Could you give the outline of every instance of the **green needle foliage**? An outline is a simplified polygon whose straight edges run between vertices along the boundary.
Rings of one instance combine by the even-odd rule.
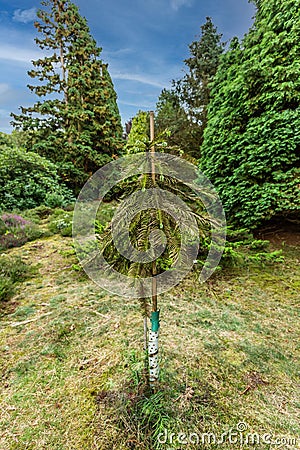
[[[279,3],[275,0],[262,0],[256,3],[257,11],[254,25],[241,43],[236,38],[232,42],[229,50],[224,56],[211,88],[211,100],[204,142],[201,149],[202,155],[201,166],[219,192],[229,219],[235,224],[253,228],[274,217],[284,217],[295,218],[300,208],[300,71],[299,67],[300,37],[300,15],[299,2],[294,0],[285,0]]]
[[[163,90],[159,98],[157,105],[157,127],[158,131],[162,131],[167,127],[171,133],[168,141],[168,145],[178,145],[184,153],[197,159],[200,157],[199,146],[203,140],[203,134],[207,121],[207,108],[210,98],[210,83],[213,79],[216,73],[219,63],[220,57],[224,49],[224,43],[221,42],[222,35],[218,33],[210,17],[207,17],[205,24],[201,26],[201,35],[198,40],[193,41],[189,46],[190,56],[184,61],[186,68],[186,72],[182,79],[173,82],[173,90]]]
[[[192,122],[198,124],[203,132],[207,121],[207,108],[210,97],[210,88],[209,84],[213,79],[217,71],[221,54],[223,53],[224,43],[221,42],[222,34],[218,34],[217,29],[214,25],[210,17],[207,17],[205,24],[201,26],[201,36],[198,40],[194,41],[189,45],[190,57],[184,61],[187,68],[187,73],[177,84],[177,89],[180,98],[187,111],[188,115]]]
[[[165,246],[159,257],[155,259],[156,275],[172,269],[179,259],[184,260],[189,257],[189,253],[197,240],[203,243],[204,252],[208,251],[204,244],[210,237],[211,221],[201,201],[192,190],[177,180],[175,176],[166,176],[162,174],[159,161],[155,161],[155,181],[151,174],[146,173],[139,176],[135,176],[123,182],[120,188],[121,195],[119,200],[127,199],[123,207],[120,203],[119,222],[113,226],[120,230],[129,231],[129,235],[132,246],[140,252],[148,251],[151,246],[156,249],[165,244]],[[104,230],[101,225],[98,236],[100,249],[109,266],[121,273],[135,279],[144,278],[153,276],[153,262],[133,261],[120,254],[114,243],[112,229],[113,225],[111,221]],[[153,193],[153,205],[158,204],[152,209],[141,209],[141,195],[134,196],[130,194],[156,188],[170,192],[184,202],[190,209],[189,211],[181,210],[180,223],[173,218],[167,211],[175,212],[178,207],[164,198],[164,211],[159,205],[159,201]],[[158,152],[165,147],[166,143],[161,136],[154,141],[146,141],[145,135],[143,140],[144,150],[149,151],[154,144]],[[141,303],[144,317],[150,315],[150,298],[144,298],[141,291]],[[137,211],[128,228],[126,224],[128,211]],[[195,230],[191,229],[191,213],[195,219],[198,227],[196,236]],[[126,236],[120,231],[118,237],[119,242],[123,242]],[[182,237],[182,229],[187,232]],[[160,231],[164,232],[164,237],[161,236]]]
[[[163,89],[158,99],[156,106],[156,117],[155,121],[157,130],[162,133],[165,129],[169,131],[169,136],[167,139],[168,147],[180,149],[184,154],[195,158],[199,158],[199,150],[198,133],[199,129],[190,121],[187,113],[180,101],[178,94],[173,90]]]
[[[12,114],[14,127],[26,131],[26,147],[52,160],[61,164],[65,180],[74,187],[82,184],[85,179],[101,166],[110,161],[112,156],[118,153],[122,146],[122,128],[113,84],[106,65],[100,58],[101,50],[92,37],[85,18],[80,15],[78,7],[68,0],[49,0],[42,2],[44,9],[40,9],[37,14],[39,21],[35,22],[35,26],[41,37],[35,39],[36,43],[46,55],[33,62],[34,68],[27,73],[32,79],[41,83],[27,87],[40,98],[33,106],[27,108],[21,107],[21,115]]]

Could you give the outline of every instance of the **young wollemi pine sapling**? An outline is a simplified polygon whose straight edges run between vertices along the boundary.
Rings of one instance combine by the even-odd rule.
[[[159,345],[160,311],[158,307],[158,284],[159,275],[171,269],[180,258],[184,259],[181,253],[181,227],[183,221],[185,229],[189,231],[189,236],[185,238],[190,242],[199,241],[199,237],[204,239],[210,236],[211,221],[199,198],[186,187],[182,182],[175,180],[172,176],[162,175],[162,171],[155,147],[164,148],[165,143],[160,137],[154,140],[154,114],[150,111],[150,139],[146,145],[146,149],[150,157],[151,173],[145,173],[127,180],[122,184],[123,192],[121,197],[126,199],[126,205],[122,211],[119,227],[123,226],[122,222],[127,213],[126,208],[134,212],[129,227],[130,240],[138,252],[145,253],[151,247],[158,249],[162,244],[160,231],[164,236],[164,249],[158,258],[145,261],[130,260],[118,252],[113,237],[113,226],[111,221],[107,226],[104,232],[100,233],[98,237],[101,251],[109,266],[129,277],[136,281],[147,278],[151,280],[151,295],[143,295],[142,289],[139,299],[142,307],[144,319],[144,344],[149,368],[147,377],[147,381],[152,391],[156,389],[159,378]],[[195,228],[190,230],[191,216],[186,212],[181,212],[180,224],[166,210],[162,209],[159,193],[164,191],[174,195],[189,207],[195,220]],[[133,196],[126,197],[127,193],[147,191],[151,206],[144,209],[140,207],[139,197]],[[170,201],[167,209],[172,210],[173,205]],[[123,241],[123,235],[119,234],[119,242]],[[150,330],[147,322],[150,318]]]

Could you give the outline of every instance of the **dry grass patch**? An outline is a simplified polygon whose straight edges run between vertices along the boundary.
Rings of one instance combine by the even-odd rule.
[[[299,252],[297,247],[286,248],[286,263],[268,268],[251,268],[224,273],[203,286],[197,283],[194,274],[174,290],[160,297],[161,317],[161,389],[151,397],[144,388],[143,325],[138,303],[108,295],[71,267],[77,262],[72,251],[71,239],[55,236],[11,250],[39,268],[34,278],[22,284],[12,301],[15,307],[1,319],[0,341],[1,357],[1,413],[0,450],[46,449],[61,450],[163,449],[200,448],[195,444],[182,445],[174,438],[172,444],[159,444],[160,433],[195,433],[199,436],[212,431],[218,436],[244,421],[250,432],[295,438],[300,436],[299,333]],[[255,448],[251,445],[236,446],[228,442],[222,445],[223,449]],[[287,444],[281,448],[300,448],[300,438],[297,443]],[[206,443],[201,448],[213,449],[220,446]],[[258,443],[256,449],[273,448]]]

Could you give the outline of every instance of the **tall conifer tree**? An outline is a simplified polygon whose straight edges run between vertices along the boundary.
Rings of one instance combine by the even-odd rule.
[[[170,135],[164,135],[170,150],[173,149],[184,153],[185,157],[191,157],[194,159],[199,159],[199,141],[198,137],[199,133],[199,127],[194,124],[190,121],[187,113],[181,102],[177,92],[174,90],[169,90],[163,89],[158,99],[156,106],[156,118],[155,122],[158,133],[161,133],[168,129]]]
[[[162,131],[167,127],[171,132],[168,141],[169,146],[179,146],[185,154],[194,158],[199,159],[200,155],[199,147],[202,143],[203,139],[203,134],[207,121],[207,108],[210,97],[210,88],[209,84],[213,79],[217,69],[221,55],[224,49],[224,43],[221,42],[222,35],[218,33],[211,19],[208,16],[205,24],[201,26],[201,35],[198,40],[193,41],[189,46],[190,56],[184,61],[186,66],[186,73],[183,78],[177,81],[173,80],[173,86],[171,90],[164,90],[162,91],[157,104],[157,114],[156,123],[158,131]]]
[[[212,86],[208,123],[202,148],[202,167],[218,189],[229,218],[233,222],[244,226],[255,227],[273,217],[278,217],[299,215],[300,207],[300,76],[299,68],[300,40],[300,18],[299,1],[293,0],[262,0],[256,1],[257,11],[253,27],[245,37],[241,46],[235,41],[223,59]]]
[[[203,132],[206,126],[207,120],[207,108],[210,97],[210,85],[216,73],[219,63],[221,55],[224,49],[224,43],[222,43],[222,34],[219,34],[210,17],[207,17],[205,24],[201,26],[201,34],[200,38],[189,45],[190,57],[184,61],[187,68],[187,72],[185,76],[175,84],[176,90],[189,118],[195,129],[194,132],[198,147],[201,145],[203,138]]]
[[[73,177],[77,175],[77,184],[82,183],[86,177],[102,165],[109,161],[113,155],[118,153],[121,148],[122,128],[113,84],[106,65],[100,58],[101,50],[92,37],[85,18],[80,15],[78,7],[68,0],[48,0],[41,3],[44,9],[40,9],[37,14],[40,20],[34,24],[41,36],[36,39],[36,43],[48,55],[32,62],[35,68],[27,73],[32,79],[40,81],[42,85],[28,85],[29,89],[40,98],[32,107],[21,108],[21,115],[13,114],[15,127],[27,132],[26,146],[71,170]]]

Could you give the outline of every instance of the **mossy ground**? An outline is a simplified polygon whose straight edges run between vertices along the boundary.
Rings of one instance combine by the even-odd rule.
[[[298,246],[284,246],[285,262],[268,267],[238,268],[219,274],[204,285],[198,284],[196,274],[192,274],[175,289],[160,297],[161,319],[161,381],[157,392],[151,396],[145,393],[143,375],[143,324],[138,303],[109,295],[80,273],[73,269],[76,259],[73,253],[71,238],[56,235],[28,243],[7,253],[21,256],[24,260],[37,267],[37,272],[32,278],[19,285],[1,318],[0,341],[1,356],[0,415],[0,450],[46,449],[55,450],[170,449],[223,448],[229,450],[236,448],[270,449],[275,447],[264,442],[253,444],[240,440],[248,433],[271,434],[285,443],[278,448],[300,449],[299,315],[300,251]],[[202,433],[215,433],[217,438],[243,421],[248,426],[238,442],[210,443],[201,443]],[[187,434],[196,433],[201,444],[180,443],[179,432]],[[161,442],[165,428],[169,433],[168,443]]]

